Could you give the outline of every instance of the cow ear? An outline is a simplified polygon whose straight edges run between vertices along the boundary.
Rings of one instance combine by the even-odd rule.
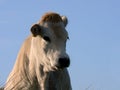
[[[41,28],[39,24],[34,24],[31,28],[31,32],[34,37],[37,37],[35,36],[40,35],[41,31]]]
[[[67,26],[68,22],[68,20],[66,16],[61,16],[63,22],[65,27]]]

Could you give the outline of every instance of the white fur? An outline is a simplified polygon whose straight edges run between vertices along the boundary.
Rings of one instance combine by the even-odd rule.
[[[49,36],[52,41],[51,43],[46,42],[40,35],[34,37],[31,35],[27,38],[23,44],[17,57],[16,62],[13,69],[10,74],[7,80],[4,90],[72,90],[71,87],[70,78],[67,69],[65,68],[61,70],[58,70],[56,66],[57,63],[58,65],[58,60],[60,57],[64,57],[69,58],[67,54],[65,49],[66,47],[66,42],[67,36],[68,38],[67,32],[65,29],[65,25],[64,27],[62,22],[57,24],[60,27],[55,29],[58,29],[58,32],[54,32],[52,23],[49,27],[49,23],[44,24],[38,23],[45,28],[43,28],[44,30],[43,35],[45,35]],[[59,30],[60,29],[62,30]],[[58,35],[60,36],[57,36]]]

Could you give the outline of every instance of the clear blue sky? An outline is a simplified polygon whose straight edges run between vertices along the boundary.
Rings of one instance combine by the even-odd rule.
[[[69,19],[69,23],[67,27],[69,34],[70,39],[67,44],[67,51],[69,54],[71,58],[71,65],[69,68],[69,73],[70,73],[73,90],[120,90],[120,0],[0,0],[0,85],[4,84],[7,77],[13,66],[18,52],[21,45],[25,38],[29,35],[30,31],[29,31],[32,24],[36,23],[44,13],[48,11],[52,11],[60,13],[62,15],[66,15]]]

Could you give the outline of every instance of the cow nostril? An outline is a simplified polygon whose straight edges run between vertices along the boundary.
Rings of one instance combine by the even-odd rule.
[[[70,64],[70,59],[68,58],[59,58],[59,67],[61,68],[68,67]]]

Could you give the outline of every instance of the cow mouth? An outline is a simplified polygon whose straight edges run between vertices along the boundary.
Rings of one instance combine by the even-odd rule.
[[[57,66],[53,66],[52,69],[54,71],[59,71],[64,69],[68,67],[63,67]]]
[[[53,69],[51,70],[56,71],[62,70],[65,69],[57,66],[56,66],[51,68]]]

